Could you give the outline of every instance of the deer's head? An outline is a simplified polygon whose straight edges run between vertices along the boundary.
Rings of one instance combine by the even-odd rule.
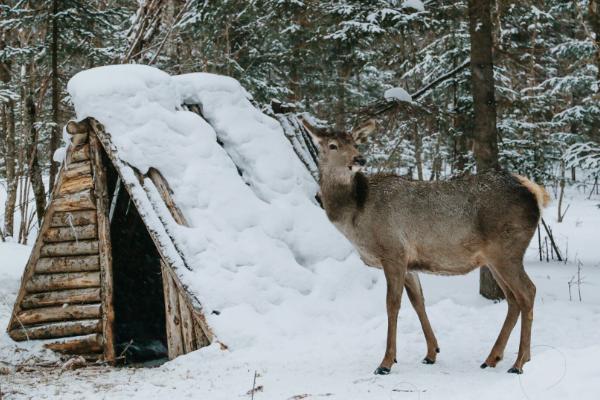
[[[305,126],[313,138],[319,149],[319,162],[321,170],[334,170],[337,172],[348,171],[355,172],[361,170],[366,162],[365,158],[359,152],[357,145],[365,141],[368,135],[374,131],[376,126],[375,122],[371,120],[355,129],[351,132],[340,131],[329,128],[318,127],[311,124],[306,120],[302,119]]]

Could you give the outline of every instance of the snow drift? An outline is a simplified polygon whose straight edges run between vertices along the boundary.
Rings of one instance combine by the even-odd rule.
[[[252,105],[249,95],[235,79],[206,73],[172,76],[152,67],[136,65],[118,65],[91,69],[75,75],[67,85],[79,120],[90,116],[102,123],[116,145],[118,158],[145,173],[151,166],[158,169],[169,182],[174,192],[174,198],[192,227],[181,226],[168,220],[166,228],[192,270],[178,269],[181,279],[203,304],[210,324],[219,339],[234,349],[260,343],[270,344],[275,337],[288,340],[318,328],[325,334],[332,323],[357,327],[376,312],[383,313],[383,280],[378,272],[365,267],[344,238],[334,228],[314,200],[317,184],[295,154],[277,121],[263,114]],[[185,109],[184,104],[199,104],[205,119]],[[164,208],[158,197],[150,197],[151,207]]]

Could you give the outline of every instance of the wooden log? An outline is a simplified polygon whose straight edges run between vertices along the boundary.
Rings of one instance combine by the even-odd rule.
[[[96,211],[92,210],[88,210],[86,211],[56,212],[50,217],[51,219],[50,226],[53,227],[74,226],[96,224],[97,222]]]
[[[195,341],[194,327],[194,323],[192,315],[183,297],[185,294],[179,293],[179,301],[178,299],[181,322],[181,328],[183,343],[184,353],[188,353],[193,351],[197,349]]]
[[[90,256],[66,257],[52,257],[40,258],[37,263],[35,270],[36,274],[61,273],[67,273],[96,271],[100,271],[99,256],[97,255],[92,255]]]
[[[87,133],[79,133],[81,134],[76,134],[71,136],[71,142],[73,146],[79,146],[88,142],[88,138],[89,134]]]
[[[100,311],[101,309],[101,304],[87,304],[85,305],[75,305],[55,307],[46,307],[21,311],[17,316],[18,321],[24,326],[29,325],[41,324],[49,322],[74,320],[83,319],[99,319],[101,315]]]
[[[66,128],[67,132],[72,135],[79,134],[87,133],[89,130],[89,124],[87,120],[87,119],[79,122],[72,120],[67,123]]]
[[[194,321],[193,327],[194,329],[195,341],[196,347],[197,349],[210,345],[210,342],[201,326],[195,319]]]
[[[81,272],[79,273],[63,273],[39,275],[35,275],[27,282],[25,287],[28,293],[35,293],[52,291],[56,290],[77,289],[81,288],[98,287],[100,286],[100,272]]]
[[[74,336],[84,335],[101,332],[101,320],[97,319],[93,319],[89,320],[64,321],[28,327],[22,327],[9,331],[9,335],[13,340],[18,341],[56,338]]]
[[[44,257],[69,256],[98,254],[98,240],[85,240],[87,241],[69,242],[46,243],[41,250],[41,256]]]
[[[70,154],[71,159],[68,161],[73,163],[88,160],[89,160],[90,157],[89,146],[88,144],[84,144],[76,147],[73,147]]]
[[[103,339],[101,334],[91,334],[84,336],[79,336],[68,339],[56,341],[56,342],[45,344],[44,347],[57,352],[69,354],[83,354],[98,353],[102,351],[103,345]]]
[[[61,306],[65,304],[99,303],[101,300],[100,288],[85,288],[83,289],[72,289],[57,291],[44,292],[28,294],[23,298],[22,305],[22,309],[28,309],[52,306]]]
[[[44,241],[48,243],[55,242],[66,242],[93,239],[97,238],[97,225],[84,225],[82,226],[50,228],[43,234]]]
[[[114,324],[113,287],[112,256],[112,249],[110,233],[110,225],[106,168],[102,161],[102,147],[97,137],[93,134],[90,139],[90,146],[95,182],[98,229],[99,249],[99,259],[101,267],[102,308],[104,347],[103,352],[105,360],[109,362],[114,362],[115,358],[114,339]]]
[[[91,189],[93,186],[93,180],[91,175],[84,175],[80,176],[74,177],[64,181],[59,189],[59,195],[62,196],[67,194],[71,194]]]
[[[96,208],[95,199],[93,194],[91,190],[84,190],[86,191],[75,193],[69,194],[56,198],[53,202],[56,211],[69,211],[88,210],[92,210]]]
[[[179,305],[179,296],[175,285],[168,270],[168,266],[163,262],[161,260],[161,266],[163,281],[163,285],[165,305],[165,310],[168,351],[169,359],[173,359],[178,356],[184,353],[184,348],[181,327],[181,319]]]
[[[91,175],[91,164],[89,160],[79,162],[75,163],[72,163],[66,166],[63,170],[64,177],[65,181],[74,179],[83,176],[87,175]]]
[[[167,182],[157,169],[149,168],[148,175],[158,191],[171,214],[176,222],[181,225],[189,226],[188,222],[182,212],[177,206],[172,197],[172,191],[169,186]]]
[[[73,121],[69,121],[66,126],[66,130],[71,136],[71,142],[73,146],[77,146],[86,143],[88,138],[88,133],[90,128],[88,118],[79,122]]]
[[[44,245],[42,238],[38,237],[34,245],[24,270],[19,291],[15,300],[8,327],[9,330],[21,326],[16,319],[16,315],[20,312],[22,299],[26,294],[25,284],[35,273],[35,267],[41,254],[41,250]],[[44,232],[49,228],[51,220],[50,216],[54,215],[55,209],[54,202],[50,202],[50,204],[39,228],[39,232]],[[62,184],[63,178],[62,174],[58,174],[56,183],[52,189],[52,193],[51,198],[54,198],[58,192],[58,188]]]

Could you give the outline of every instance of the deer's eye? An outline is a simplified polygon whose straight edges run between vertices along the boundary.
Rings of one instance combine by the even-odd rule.
[[[339,147],[335,144],[331,143],[329,145],[329,149],[333,150],[337,150],[338,148]]]

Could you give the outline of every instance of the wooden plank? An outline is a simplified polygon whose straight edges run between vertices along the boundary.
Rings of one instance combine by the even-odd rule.
[[[65,227],[55,228],[49,228],[44,234],[44,238],[45,242],[56,242],[75,241],[93,239],[97,238],[97,225],[84,225],[82,226]]]
[[[90,158],[89,145],[87,144],[83,144],[85,145],[78,146],[72,150],[70,162],[77,162],[87,160]]]
[[[50,257],[40,258],[37,263],[35,270],[36,274],[59,273],[65,273],[98,271],[100,270],[99,257],[98,255],[90,255],[88,256],[58,257]]]
[[[104,347],[103,351],[105,360],[109,362],[115,362],[114,329],[113,282],[112,257],[112,249],[110,233],[109,206],[106,167],[102,161],[102,147],[97,137],[93,133],[90,137],[90,146],[95,182],[97,217],[98,224],[97,224],[99,244],[99,257],[101,268],[102,308]]]
[[[49,322],[83,319],[98,319],[101,315],[101,304],[87,304],[85,305],[74,305],[54,307],[46,307],[21,311],[17,316],[20,323],[25,326],[30,325],[41,324]]]
[[[179,299],[178,301],[181,320],[181,328],[183,343],[184,353],[188,353],[193,351],[197,349],[195,342],[194,327],[194,323],[192,315],[183,297],[186,294],[178,293]]]
[[[78,273],[61,273],[53,274],[35,275],[27,282],[25,287],[28,293],[46,292],[50,291],[72,289],[95,287],[100,287],[100,272],[80,272]]]
[[[95,224],[97,223],[96,211],[92,210],[85,210],[83,211],[59,212],[54,213],[51,217],[50,227],[56,227],[75,226]]]
[[[102,351],[103,345],[103,339],[101,334],[91,334],[84,336],[79,336],[68,339],[61,340],[51,343],[45,344],[44,347],[61,353],[74,354],[81,354],[98,353]]]
[[[92,319],[90,320],[64,321],[32,326],[18,328],[8,332],[10,337],[16,341],[57,338],[64,337],[84,335],[101,332],[101,320],[97,319]]]
[[[206,346],[210,345],[210,342],[204,333],[204,332],[201,326],[194,320],[193,326],[193,330],[194,332],[196,349],[199,349]]]
[[[164,293],[167,335],[168,353],[169,359],[173,359],[178,356],[184,354],[184,348],[181,327],[181,322],[180,311],[178,302],[179,298],[178,292],[168,271],[167,272],[168,267],[165,263],[161,261],[161,266],[163,281],[163,287]]]
[[[91,190],[86,190],[81,192],[64,195],[57,198],[53,200],[53,204],[56,211],[67,211],[90,210],[96,209],[95,199],[93,195]]]
[[[85,288],[83,289],[73,289],[27,294],[23,299],[22,305],[23,309],[27,309],[60,305],[69,304],[97,303],[101,301],[100,294],[100,288]]]
[[[64,181],[59,189],[59,195],[63,195],[75,193],[91,189],[93,186],[93,179],[91,175],[83,175],[69,179]]]
[[[167,182],[157,169],[153,168],[149,168],[148,175],[158,191],[171,214],[176,222],[181,225],[189,226],[188,222],[182,212],[177,206],[172,197],[173,193]]]
[[[46,257],[68,256],[87,255],[91,255],[98,254],[98,240],[84,240],[86,241],[70,242],[45,243],[40,252],[41,256]]]

